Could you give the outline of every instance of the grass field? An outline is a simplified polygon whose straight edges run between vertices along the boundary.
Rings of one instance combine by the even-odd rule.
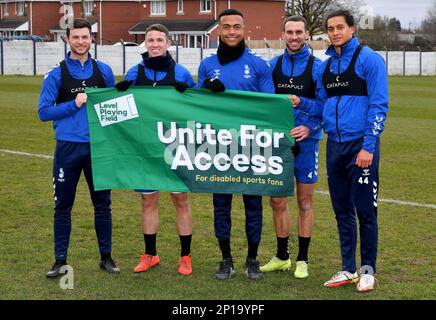
[[[190,277],[179,276],[176,268],[179,252],[174,213],[168,193],[162,192],[159,209],[161,224],[157,242],[161,263],[160,267],[147,273],[135,274],[131,271],[144,247],[140,221],[140,202],[138,194],[125,190],[113,190],[113,255],[123,273],[117,276],[111,276],[101,272],[98,267],[99,256],[93,224],[93,216],[86,184],[82,176],[72,214],[73,224],[68,263],[74,267],[74,290],[61,290],[58,281],[46,280],[45,274],[53,262],[53,219],[52,160],[9,154],[0,151],[0,299],[260,299],[436,299],[436,293],[436,208],[379,201],[379,239],[378,276],[381,288],[368,294],[358,294],[353,286],[325,289],[321,284],[341,267],[337,229],[329,197],[321,193],[315,195],[315,227],[310,249],[310,277],[304,280],[295,279],[291,272],[267,274],[264,280],[257,282],[249,281],[243,273],[246,249],[242,200],[238,195],[233,202],[232,246],[237,274],[230,281],[216,282],[213,277],[221,257],[214,235],[211,196],[206,194],[193,194],[191,198],[194,220],[194,227],[192,248],[194,274]],[[390,79],[390,110],[381,142],[380,199],[392,199],[423,204],[436,204],[436,77],[397,77]],[[40,123],[36,111],[42,77],[1,76],[0,81],[0,149],[52,155],[54,147],[53,131],[50,123]],[[268,261],[275,252],[276,246],[270,207],[264,197],[264,226],[258,258],[262,263]],[[321,173],[317,190],[326,191],[325,158],[325,139],[320,145]],[[296,257],[296,226],[292,225],[290,250],[292,258]],[[295,198],[289,198],[293,221],[296,217]]]

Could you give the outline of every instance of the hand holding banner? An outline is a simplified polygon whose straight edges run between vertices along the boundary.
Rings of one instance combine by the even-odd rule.
[[[291,148],[294,142],[289,133],[293,126],[293,111],[285,95],[278,95],[228,90],[224,93],[217,95],[201,89],[188,89],[183,95],[169,87],[135,87],[123,93],[113,89],[87,89],[88,99],[87,107],[90,131],[94,185],[96,190],[111,189],[147,189],[189,192],[230,193],[283,196],[293,194],[293,159]]]

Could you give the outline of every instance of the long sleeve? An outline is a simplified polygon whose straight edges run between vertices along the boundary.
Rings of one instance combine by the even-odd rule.
[[[124,77],[124,80],[133,81],[133,85],[135,85],[137,77],[138,71],[138,65],[136,65],[134,66],[128,70]]]
[[[273,80],[272,74],[272,70],[267,62],[265,62],[261,69],[259,73],[259,92],[268,93],[275,93],[274,81]]]
[[[367,57],[363,66],[363,73],[366,79],[368,94],[368,102],[367,125],[365,132],[363,147],[368,152],[373,153],[376,143],[384,129],[384,123],[386,119],[388,110],[388,82],[385,64],[383,58],[378,53],[374,52]]]
[[[204,64],[202,61],[199,66],[198,73],[198,80],[197,87],[200,88],[204,88],[204,81],[207,77],[207,75]]]
[[[38,107],[38,115],[41,121],[59,120],[70,116],[79,110],[79,109],[76,105],[74,100],[64,103],[56,104],[58,94],[61,80],[60,79],[60,67],[54,67],[56,68],[49,70],[45,76],[41,90]]]

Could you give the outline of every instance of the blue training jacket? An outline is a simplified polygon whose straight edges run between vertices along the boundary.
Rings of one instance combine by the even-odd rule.
[[[275,92],[271,69],[269,63],[253,51],[245,47],[245,52],[239,58],[224,65],[221,65],[215,52],[201,61],[198,72],[198,88],[205,88],[203,83],[206,78],[218,78],[224,85],[226,89],[232,90],[251,91],[256,92],[271,93]]]
[[[175,80],[179,82],[183,82],[188,85],[189,88],[192,88],[196,86],[196,84],[187,68],[180,64],[176,64],[174,68],[176,69],[174,70],[175,76]],[[125,80],[133,81],[133,85],[135,86],[138,72],[138,65],[141,64],[144,68],[145,75],[147,79],[154,80],[154,70],[146,68],[142,60],[140,63],[134,66],[129,69],[125,76]],[[165,78],[167,72],[163,71],[156,71],[156,81],[159,81]]]
[[[322,80],[323,76],[328,60],[324,61],[319,72],[318,86],[319,94],[318,98],[323,102],[323,106],[322,110],[324,131],[328,134],[328,138],[340,143],[338,132],[339,129],[342,143],[360,138],[364,138],[363,147],[368,152],[373,153],[377,141],[384,128],[384,121],[386,120],[388,109],[388,82],[385,64],[383,59],[378,53],[367,47],[363,47],[356,62],[355,69],[357,76],[365,80],[367,84],[368,96],[345,96],[328,98]],[[340,73],[344,72],[350,63],[354,52],[359,45],[357,38],[353,37],[351,40],[342,46],[341,57],[336,53],[334,46],[330,46],[326,52],[332,58],[331,71],[334,74],[338,74],[338,66],[340,66]],[[336,105],[339,98],[338,115],[336,115]]]
[[[322,108],[322,103],[317,100],[303,97],[299,97],[301,101],[299,105],[294,110],[294,123],[295,127],[302,125],[308,127],[310,130],[310,135],[307,139],[321,140],[323,136],[322,133],[322,115],[315,110]],[[307,64],[311,55],[309,47],[306,44],[301,50],[294,54],[290,55],[287,49],[284,50],[282,68],[282,72],[285,76],[292,77],[292,76],[297,77],[304,73]],[[318,74],[322,61],[315,57],[312,72],[312,76],[316,86],[318,79]],[[280,56],[276,56],[270,60],[271,69],[274,70]],[[317,86],[316,91],[317,96],[319,90]],[[315,105],[318,104],[318,108]],[[311,111],[314,114],[310,114]]]
[[[38,114],[41,121],[53,121],[53,125],[56,140],[75,142],[89,142],[89,131],[87,113],[85,104],[79,109],[74,100],[67,102],[56,104],[59,90],[61,83],[61,69],[59,64],[48,71],[44,78],[39,99]],[[87,79],[91,77],[93,73],[93,69],[91,57],[90,53],[83,67],[79,60],[74,60],[70,58],[70,51],[65,57],[66,65],[69,72],[74,79]],[[112,70],[109,65],[96,61],[107,87],[114,87],[115,80]]]

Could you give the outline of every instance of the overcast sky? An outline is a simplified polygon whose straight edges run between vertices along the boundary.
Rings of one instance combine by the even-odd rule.
[[[417,26],[418,28],[420,25],[422,20],[425,18],[427,10],[430,8],[435,0],[365,0],[366,3],[373,8],[375,16],[376,15],[395,17],[401,21],[402,27],[406,29],[409,28],[409,23],[411,23],[411,27]]]

